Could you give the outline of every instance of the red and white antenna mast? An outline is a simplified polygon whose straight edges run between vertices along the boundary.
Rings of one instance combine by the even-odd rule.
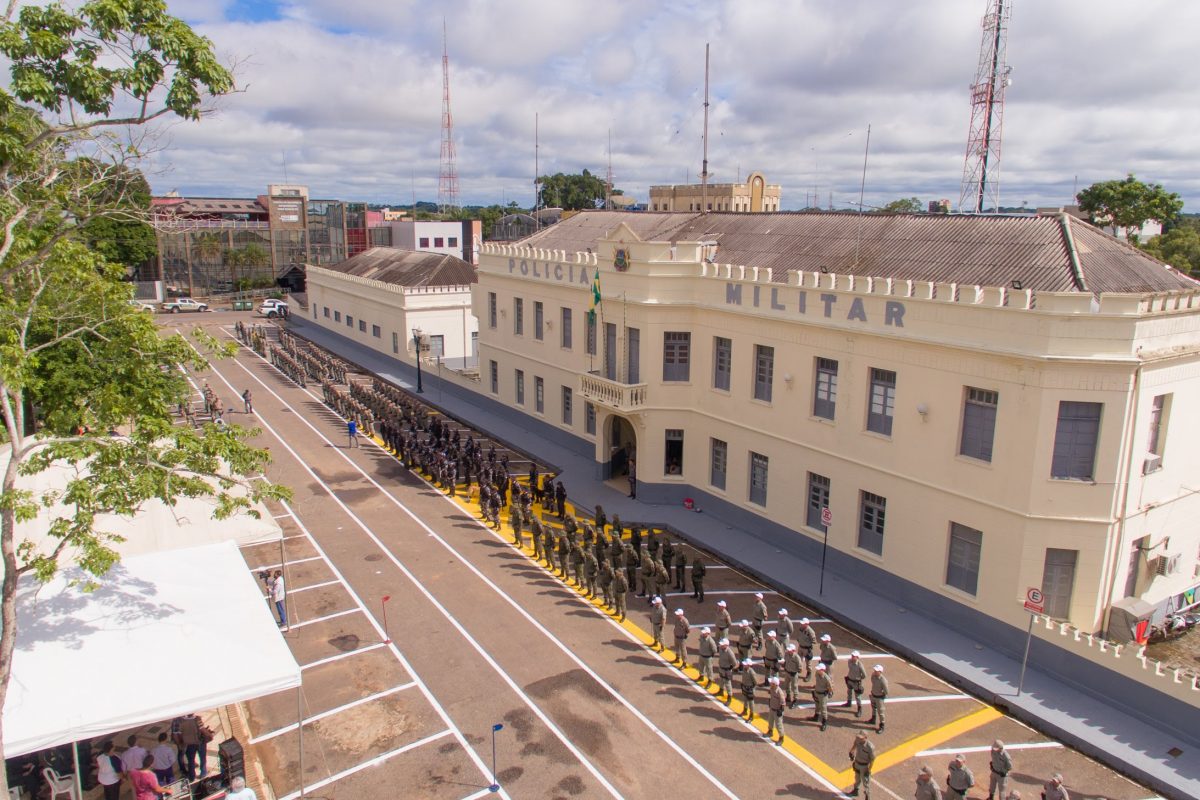
[[[446,37],[446,23],[443,19],[443,104],[442,108],[440,168],[438,196],[439,213],[450,214],[459,207],[459,192],[453,136],[453,122],[450,103],[450,92],[447,42]]]
[[[978,64],[971,90],[971,116],[958,211],[980,213],[987,209],[999,211],[999,173],[1005,92],[1010,82],[1011,69],[1006,62],[1007,34],[1011,13],[1011,0],[989,0],[989,8],[982,21],[983,33]]]

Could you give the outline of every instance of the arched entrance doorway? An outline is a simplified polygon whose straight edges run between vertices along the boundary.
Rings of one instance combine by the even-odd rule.
[[[627,419],[613,414],[607,426],[607,439],[606,444],[608,457],[603,469],[604,480],[622,478],[628,474],[629,461],[636,456],[637,447],[635,430]]]

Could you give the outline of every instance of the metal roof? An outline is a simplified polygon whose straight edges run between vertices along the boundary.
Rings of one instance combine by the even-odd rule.
[[[463,286],[477,282],[476,270],[470,263],[450,255],[385,247],[373,247],[327,269],[403,287]]]
[[[717,241],[716,262],[772,269],[778,282],[797,270],[972,285],[1008,287],[1018,280],[1023,288],[1038,291],[1151,292],[1200,289],[1196,281],[1086,223],[1057,214],[1043,216],[805,213],[685,213],[583,212],[524,240],[520,244],[577,252],[591,248],[619,223],[625,223],[644,241]]]

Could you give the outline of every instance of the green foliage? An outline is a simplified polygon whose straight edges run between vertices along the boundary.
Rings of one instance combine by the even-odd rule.
[[[122,213],[95,216],[81,225],[83,238],[91,249],[99,253],[108,262],[123,265],[129,272],[138,268],[157,255],[157,241],[153,227],[146,221],[150,216],[151,196],[150,186],[140,171],[122,167],[116,170],[112,180],[103,182],[104,192],[110,195],[103,200],[115,209],[119,206]]]
[[[1154,237],[1139,246],[1149,254],[1170,265],[1195,277],[1200,277],[1200,219],[1193,217],[1186,217],[1160,235]]]
[[[568,210],[595,209],[603,206],[606,194],[604,181],[584,169],[581,174],[569,174],[557,173],[551,176],[542,176],[539,180],[541,195],[541,206],[549,208],[559,207]]]
[[[1111,226],[1127,228],[1127,238],[1132,242],[1137,243],[1139,230],[1147,220],[1156,220],[1166,225],[1175,220],[1182,209],[1183,203],[1178,194],[1165,191],[1161,184],[1148,184],[1138,181],[1131,172],[1122,180],[1112,180],[1095,183],[1079,193],[1077,199],[1081,210],[1087,213],[1092,224],[1102,227]]]
[[[919,213],[923,210],[920,200],[916,197],[896,199],[878,210],[881,212],[888,213]]]

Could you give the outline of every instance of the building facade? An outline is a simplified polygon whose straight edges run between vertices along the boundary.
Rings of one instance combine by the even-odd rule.
[[[1047,613],[1087,631],[1103,631],[1113,601],[1140,597],[1162,611],[1191,603],[1200,580],[1200,531],[1190,521],[1200,514],[1200,428],[1184,410],[1200,400],[1200,284],[1064,215],[1037,217],[774,215],[769,234],[745,215],[588,212],[512,245],[484,244],[472,304],[480,325],[479,390],[547,436],[594,457],[600,476],[615,479],[634,461],[640,499],[694,504],[816,558],[826,540],[832,569],[954,624],[1001,623],[1022,634],[1027,617],[1020,604],[1030,586],[1044,591]],[[602,299],[594,319],[588,312],[597,279]]]
[[[651,186],[648,208],[652,211],[679,212],[708,211],[754,213],[775,212],[780,211],[781,186],[777,184],[767,184],[762,173],[754,172],[748,175],[744,183],[695,184]]]
[[[475,354],[477,322],[471,311],[471,286],[476,276],[472,265],[451,256],[375,247],[332,267],[308,267],[309,315],[314,323],[391,356],[411,357],[416,347],[414,339],[424,342],[423,355],[433,363],[469,369]]]

